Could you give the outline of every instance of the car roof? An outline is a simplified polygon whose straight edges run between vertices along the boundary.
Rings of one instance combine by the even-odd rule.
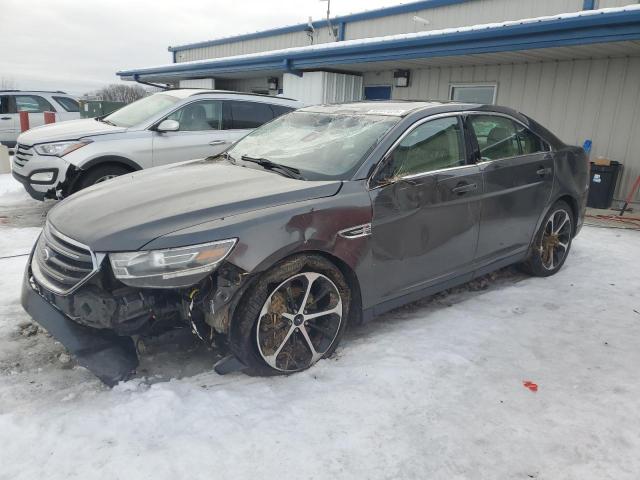
[[[21,93],[25,94],[34,93],[46,93],[57,94],[68,95],[66,92],[62,91],[49,91],[29,90],[9,89],[7,90],[0,90],[0,93]]]
[[[168,89],[157,93],[169,94],[182,99],[198,95],[208,95],[215,96],[220,95],[246,97],[255,97],[283,103],[298,102],[298,100],[292,98],[245,92],[226,90],[188,88],[182,88],[178,89]]]
[[[332,104],[316,105],[303,108],[299,111],[319,113],[336,114],[373,115],[403,117],[411,113],[422,110],[448,105],[452,102],[409,100],[390,100],[386,101],[365,101],[336,104]]]

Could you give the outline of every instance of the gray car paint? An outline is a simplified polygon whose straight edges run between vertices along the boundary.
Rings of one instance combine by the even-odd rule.
[[[562,197],[573,209],[579,229],[583,218],[588,188],[588,170],[584,150],[566,145],[542,127],[521,114],[505,108],[463,104],[406,103],[396,126],[381,140],[351,178],[340,181],[307,181],[291,179],[256,167],[233,165],[219,158],[134,173],[88,189],[60,203],[49,214],[49,220],[60,231],[100,252],[169,248],[235,237],[239,241],[226,261],[253,278],[282,259],[299,252],[320,252],[335,262],[348,278],[365,318],[469,280],[484,273],[526,259],[534,233],[553,204]],[[412,124],[437,114],[465,115],[476,111],[505,113],[525,125],[551,145],[551,152],[532,158],[513,157],[512,165],[503,167],[499,163],[473,164],[479,153],[467,137],[466,154],[470,166],[426,175],[414,183],[401,178],[381,186],[372,181],[378,165],[386,159],[392,145]],[[323,108],[343,111],[384,110],[384,103],[365,103]],[[342,230],[369,223],[373,226],[371,235],[350,239],[340,234]],[[542,162],[551,168],[551,180],[532,178],[530,166]],[[459,196],[450,190],[462,181],[478,183],[478,189]],[[230,289],[227,304],[237,302],[245,287]],[[28,270],[24,282],[28,290],[29,274]]]
[[[523,259],[527,252],[534,229],[553,202],[564,194],[570,197],[578,213],[587,188],[580,155],[523,115],[506,108],[459,104],[405,104],[404,116],[364,162],[353,178],[342,182],[316,182],[291,179],[261,169],[231,165],[221,160],[189,162],[168,168],[138,172],[92,187],[65,200],[50,212],[49,219],[60,231],[100,252],[168,248],[237,236],[239,243],[228,260],[248,272],[260,272],[285,256],[304,251],[320,251],[332,256],[352,269],[360,283],[364,308],[460,280],[488,265],[508,259],[514,261]],[[499,193],[507,178],[514,178],[508,169],[491,184],[460,198],[448,194],[450,187],[464,177],[483,184],[481,173],[497,166],[482,165],[426,177],[419,187],[400,181],[383,189],[370,188],[367,179],[390,147],[409,126],[422,119],[444,113],[461,114],[468,111],[491,111],[510,115],[544,138],[554,149],[547,156],[563,158],[567,164],[554,169],[554,176],[561,174],[567,177],[521,198],[519,202]],[[374,223],[372,237],[348,241],[337,234],[340,230],[368,222]],[[431,188],[441,188],[445,195],[436,206],[427,197]],[[504,231],[518,228],[518,237],[503,249]],[[485,248],[481,259],[476,258],[477,238],[485,245],[494,245],[495,249]],[[371,107],[363,103],[352,109],[341,107],[340,112],[370,111]],[[423,190],[422,204],[411,199],[417,190]],[[528,163],[526,159],[516,157],[515,163]],[[375,114],[385,109],[376,103]]]

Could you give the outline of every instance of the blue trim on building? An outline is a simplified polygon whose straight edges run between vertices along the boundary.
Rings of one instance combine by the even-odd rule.
[[[301,47],[298,51],[276,51],[272,53],[216,59],[205,61],[179,63],[167,66],[117,72],[119,76],[129,78],[136,74],[143,78],[147,76],[182,77],[186,74],[193,77],[253,71],[287,71],[298,72],[305,69],[338,68],[342,65],[376,62],[513,51],[566,46],[582,45],[640,39],[640,10],[629,11],[603,12],[599,14],[549,20],[484,29],[463,31],[430,36],[388,39],[364,42],[333,43],[324,48],[310,49]]]
[[[596,7],[596,0],[584,0],[583,5],[583,10],[594,10]]]
[[[337,40],[340,41],[344,41],[345,39],[346,22],[340,22],[338,25],[338,29]]]
[[[358,13],[335,17],[330,20],[333,25],[365,20],[387,17],[388,16],[428,9],[467,2],[472,0],[423,0],[415,2]],[[168,47],[169,52],[174,52],[196,48],[201,48],[243,41],[268,37],[290,33],[306,31],[309,24],[305,23],[234,36],[182,45]],[[327,20],[312,21],[312,26],[316,29],[329,26]],[[344,26],[342,30],[344,34]]]

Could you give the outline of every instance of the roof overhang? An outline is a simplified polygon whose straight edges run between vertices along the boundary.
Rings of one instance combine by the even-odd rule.
[[[322,69],[338,69],[362,71],[388,68],[389,62],[401,69],[404,62],[408,64],[446,59],[450,62],[457,59],[448,57],[480,58],[484,56],[512,54],[521,57],[527,51],[541,51],[547,49],[574,49],[578,52],[588,50],[589,46],[616,42],[640,53],[636,41],[640,39],[640,4],[626,7],[605,9],[491,24],[329,43],[214,59],[188,62],[116,72],[122,79],[164,82],[187,78],[211,77],[234,78]]]

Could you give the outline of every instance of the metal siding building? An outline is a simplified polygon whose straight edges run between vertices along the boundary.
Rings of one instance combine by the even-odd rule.
[[[520,110],[548,127],[567,143],[581,145],[587,138],[593,141],[592,157],[603,156],[625,164],[616,194],[620,200],[640,173],[640,10],[632,0],[425,0],[393,7],[338,17],[331,20],[339,41],[331,37],[327,20],[314,22],[313,45],[304,24],[169,48],[175,58],[172,64],[117,73],[123,78],[187,86],[185,80],[192,79],[190,86],[200,85],[233,90],[267,92],[269,77],[275,77],[288,95],[304,92],[305,71],[309,87],[353,92],[354,98],[362,98],[368,86],[387,87],[392,99],[451,99],[453,86],[495,86],[495,103]],[[409,86],[401,88],[394,85],[394,71],[410,70]],[[319,80],[316,70],[350,74]],[[322,90],[309,98],[333,98]],[[428,20],[428,24],[413,19],[417,16]],[[336,80],[345,80],[343,87],[336,84]],[[361,91],[354,90],[354,86],[364,85]],[[350,75],[362,78],[354,82]]]

